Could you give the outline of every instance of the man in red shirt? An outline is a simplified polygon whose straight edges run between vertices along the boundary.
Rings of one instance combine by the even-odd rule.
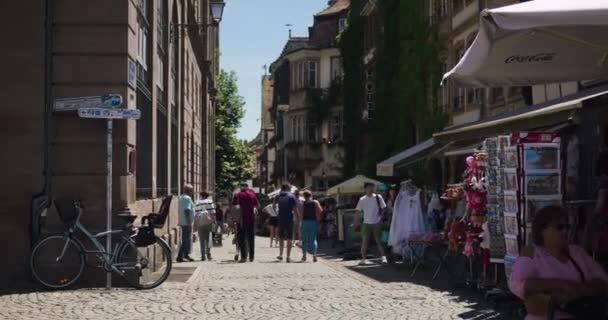
[[[255,234],[255,211],[258,206],[257,198],[254,192],[250,190],[247,184],[241,184],[241,188],[240,192],[236,193],[233,198],[232,205],[236,205],[240,206],[242,218],[239,227],[238,226],[239,231],[237,236],[241,253],[241,258],[239,262],[242,263],[246,262],[248,257],[250,262],[254,262]]]

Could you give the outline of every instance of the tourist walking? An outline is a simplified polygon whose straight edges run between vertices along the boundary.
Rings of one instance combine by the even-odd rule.
[[[197,201],[195,206],[196,212],[194,223],[195,228],[198,232],[200,241],[201,261],[212,260],[211,252],[212,242],[212,234],[214,226],[216,222],[216,218],[215,205],[208,192],[200,192],[201,199]]]
[[[240,207],[241,215],[241,222],[239,226],[237,235],[238,239],[238,245],[240,249],[241,256],[239,262],[244,263],[248,258],[250,262],[254,262],[255,240],[255,212],[258,202],[255,193],[249,188],[248,184],[245,183],[240,185],[240,192],[236,193],[233,198],[232,205],[237,205]]]
[[[278,234],[279,221],[278,214],[278,206],[276,202],[276,197],[272,204],[265,207],[263,210],[269,217],[267,221],[267,225],[269,232],[270,242],[270,246],[272,249],[273,244],[278,245],[279,241]]]
[[[294,245],[296,246],[300,244],[301,236],[300,232],[301,230],[301,224],[296,215],[294,215],[294,220],[293,237],[292,237]],[[305,200],[302,194],[302,190],[297,190],[293,193],[297,201],[297,208],[300,213],[302,213],[303,209],[303,204]]]
[[[301,225],[302,253],[303,251],[302,261],[307,261],[307,253],[312,254],[314,262],[317,262],[317,251],[318,247],[317,240],[317,234],[318,222],[320,219],[322,208],[318,201],[312,199],[312,193],[306,189],[303,193],[304,197],[304,201],[302,206],[303,210],[300,219]]]
[[[194,217],[194,204],[192,199],[194,192],[193,185],[187,184],[184,187],[183,194],[180,196],[178,204],[178,221],[181,231],[182,239],[180,248],[176,262],[184,262],[184,260],[195,261],[189,255],[191,250],[192,238],[192,229]]]
[[[381,239],[382,220],[383,212],[386,207],[386,205],[381,195],[375,194],[374,191],[375,185],[372,183],[365,183],[364,185],[366,192],[364,196],[360,198],[356,207],[357,212],[357,216],[355,220],[355,227],[360,227],[362,235],[361,254],[361,260],[359,265],[367,265],[367,252],[371,236],[373,236],[381,255],[381,261],[383,264],[387,263],[387,260]],[[361,217],[360,218],[361,212],[363,215],[363,222],[362,226],[360,225]]]
[[[281,186],[281,192],[278,197],[279,219],[279,245],[280,253],[277,259],[279,260],[283,260],[283,252],[285,241],[286,240],[287,242],[286,255],[287,253],[286,262],[291,262],[290,258],[293,238],[294,234],[294,220],[297,219],[298,213],[298,201],[295,195],[290,192],[291,187],[288,183]]]

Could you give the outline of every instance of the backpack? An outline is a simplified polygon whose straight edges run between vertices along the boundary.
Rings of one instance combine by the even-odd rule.
[[[210,216],[210,215],[209,211],[205,210],[198,212],[196,216],[195,217],[195,222],[200,226],[208,226],[213,224],[213,220]]]

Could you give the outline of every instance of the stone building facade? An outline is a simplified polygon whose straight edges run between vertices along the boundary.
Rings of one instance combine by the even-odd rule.
[[[276,122],[276,152],[275,173],[277,183],[288,182],[300,187],[305,187],[317,192],[322,192],[341,180],[344,149],[342,144],[344,140],[344,118],[341,100],[342,61],[336,38],[345,26],[350,2],[346,0],[331,0],[327,8],[314,16],[314,24],[309,29],[309,37],[290,37],[278,59],[270,66],[274,83],[273,112]]]
[[[13,244],[7,252],[12,259],[0,267],[0,288],[28,279],[29,247],[39,238],[56,231],[56,215],[51,205],[52,199],[68,198],[81,199],[87,206],[82,222],[94,232],[105,228],[106,160],[105,120],[79,119],[75,112],[52,112],[53,100],[57,98],[91,96],[115,93],[124,96],[123,108],[140,109],[143,115],[139,121],[114,121],[113,212],[141,215],[158,210],[161,196],[179,193],[184,183],[192,183],[198,191],[213,188],[214,129],[213,118],[214,77],[217,72],[217,25],[188,33],[175,25],[187,23],[211,24],[209,0],[158,0],[50,1],[16,1],[4,4],[0,14],[6,27],[0,33],[13,44],[3,50],[8,59],[2,61],[2,81],[6,88],[0,94],[5,105],[0,111],[1,139],[5,148],[0,164],[9,169],[0,185],[3,195],[0,199],[1,237]],[[176,206],[175,202],[166,228],[160,232],[173,246],[177,246]]]

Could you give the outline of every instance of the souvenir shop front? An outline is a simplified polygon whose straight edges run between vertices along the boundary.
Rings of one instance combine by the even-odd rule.
[[[548,100],[546,87],[560,87],[558,96],[562,96],[561,83],[572,82],[577,83],[577,93],[530,108],[507,119],[497,119],[463,127],[449,129],[434,136],[439,139],[458,139],[468,135],[483,135],[485,149],[472,158],[467,169],[468,174],[462,187],[469,203],[472,220],[503,223],[505,263],[508,267],[523,245],[529,242],[529,226],[537,210],[542,206],[557,203],[567,207],[570,213],[570,221],[575,227],[570,234],[572,242],[580,242],[581,231],[597,197],[596,169],[601,166],[597,161],[599,151],[606,147],[604,121],[606,113],[608,87],[593,85],[601,81],[582,81],[589,79],[605,79],[608,72],[606,56],[606,38],[601,35],[608,31],[608,4],[600,2],[557,2],[549,0],[537,0],[499,8],[485,10],[480,17],[479,33],[471,46],[456,66],[444,75],[444,81],[450,81],[452,87],[532,87],[534,102],[539,95],[534,91],[544,86],[544,100]],[[490,256],[501,256],[498,231],[490,245]],[[463,190],[457,185],[448,192],[462,197]],[[480,178],[485,180],[479,185]]]
[[[547,205],[563,205],[570,211],[571,242],[583,243],[585,223],[592,212],[597,198],[597,155],[607,140],[608,132],[604,124],[608,118],[608,85],[584,89],[574,94],[523,109],[459,127],[454,127],[434,135],[431,143],[418,147],[412,152],[411,148],[401,153],[409,156],[392,162],[386,161],[378,165],[378,173],[399,175],[402,164],[423,160],[430,169],[433,161],[439,161],[442,172],[433,174],[449,182],[437,196],[432,187],[422,185],[418,187],[410,182],[402,184],[394,204],[388,242],[395,254],[413,262],[412,277],[422,265],[428,265],[430,248],[438,248],[440,254],[432,266],[435,278],[450,266],[445,257],[457,255],[464,256],[471,266],[462,278],[451,278],[457,282],[466,282],[499,294],[505,293],[505,278],[522,247],[529,244],[531,225],[535,212]],[[392,172],[385,168],[393,164]]]

